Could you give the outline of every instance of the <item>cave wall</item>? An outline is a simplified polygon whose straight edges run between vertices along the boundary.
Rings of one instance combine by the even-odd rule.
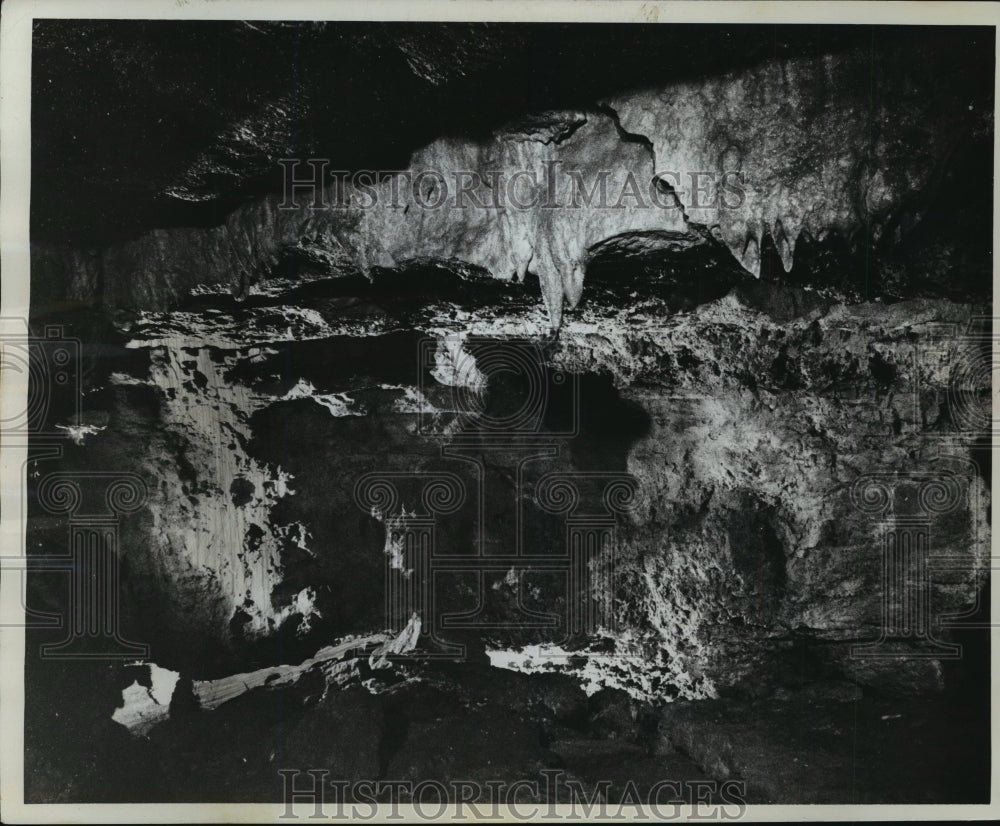
[[[639,73],[569,95],[551,90],[528,102],[472,97],[437,105],[476,128],[431,119],[384,155],[332,157],[391,159],[390,170],[481,176],[465,194],[476,206],[428,208],[434,192],[395,191],[393,179],[327,187],[319,210],[301,193],[287,210],[279,187],[248,188],[264,160],[315,156],[326,144],[294,142],[297,106],[325,123],[335,115],[318,103],[318,86],[292,107],[281,81],[213,123],[190,166],[171,156],[171,174],[149,179],[154,195],[186,204],[213,204],[213,212],[156,213],[127,180],[118,184],[143,205],[144,220],[86,242],[41,220],[32,240],[32,308],[36,318],[88,308],[102,317],[111,355],[92,339],[96,371],[85,419],[97,428],[69,448],[69,465],[137,468],[149,482],[150,502],[126,528],[136,624],[186,631],[181,645],[165,630],[156,638],[165,665],[215,676],[250,659],[308,653],[317,640],[382,630],[385,566],[398,553],[389,531],[398,514],[366,514],[355,507],[353,485],[370,468],[441,471],[458,416],[448,396],[479,368],[468,338],[537,340],[546,376],[558,369],[588,389],[578,409],[590,429],[577,441],[550,433],[558,453],[534,472],[626,471],[638,480],[637,509],[621,519],[617,591],[604,598],[617,623],[565,660],[576,676],[655,699],[704,697],[779,669],[783,657],[803,641],[819,645],[829,667],[861,680],[885,680],[885,671],[846,652],[881,628],[879,525],[850,498],[852,481],[869,471],[900,476],[926,463],[959,479],[963,500],[935,531],[935,542],[962,563],[933,589],[936,611],[974,607],[988,538],[984,482],[957,430],[953,371],[978,353],[974,318],[989,315],[991,250],[981,202],[967,197],[992,161],[992,88],[953,43],[896,34],[870,42],[837,42],[836,48],[755,49],[709,70]],[[558,541],[562,525],[533,498],[510,490],[481,514],[466,506],[441,539],[455,549],[508,543],[512,508],[527,507],[536,546]],[[387,46],[442,97],[478,56],[456,57],[419,38]],[[500,578],[491,586],[489,612],[506,618],[527,588],[536,609],[570,599],[551,582]],[[551,208],[547,184],[532,207],[493,207],[504,195],[490,175],[528,173],[545,184],[557,169]],[[531,671],[524,645],[555,654],[553,639],[531,632],[471,641]],[[573,203],[574,171],[591,187],[605,171],[608,203]],[[941,688],[941,668],[934,658],[914,658],[914,687]],[[87,61],[64,31],[38,52]],[[524,390],[484,383],[483,404],[502,404]],[[489,471],[508,481],[519,465],[508,455]],[[435,343],[435,366],[416,365],[423,340]],[[719,187],[727,172],[741,175],[739,198]],[[55,542],[59,525],[37,522],[40,543]],[[440,418],[433,434],[417,433],[415,421],[429,414]],[[471,587],[457,579],[446,598],[459,605]],[[987,387],[976,373],[968,395],[980,404]],[[905,516],[908,493],[884,515]],[[414,110],[398,102],[402,132]]]
[[[289,269],[288,257],[303,249],[315,258],[351,262],[360,272],[426,256],[466,262],[502,279],[538,275],[551,326],[558,328],[564,307],[579,303],[591,247],[623,233],[656,230],[693,236],[711,231],[713,242],[725,246],[749,273],[759,277],[766,245],[773,246],[786,272],[793,269],[797,245],[829,244],[863,261],[867,295],[880,295],[894,274],[878,260],[914,234],[933,203],[947,197],[948,169],[991,128],[992,103],[973,85],[955,95],[955,77],[938,71],[953,55],[942,49],[915,63],[913,49],[891,40],[884,46],[825,55],[774,58],[716,76],[682,80],[593,100],[587,107],[517,117],[483,137],[445,136],[414,150],[401,171],[415,177],[430,169],[444,176],[450,191],[441,209],[429,180],[419,192],[391,181],[341,183],[330,177],[319,210],[306,194],[294,197],[292,210],[280,190],[235,209],[215,226],[164,227],[100,248],[47,238],[32,246],[32,276],[39,302],[97,301],[112,309],[167,309],[199,285],[246,296],[257,282]],[[516,187],[528,209],[509,206],[505,187],[490,186],[491,176],[531,172],[537,185]],[[573,171],[581,172],[588,192],[605,170],[608,200],[604,205],[574,201]],[[243,136],[239,155],[277,151],[256,145],[253,129]],[[458,197],[458,172],[477,173],[482,179]],[[842,270],[859,263],[846,256],[837,262]],[[628,188],[635,180],[643,206]],[[303,163],[294,175],[310,174]],[[340,168],[333,157],[329,173]]]
[[[125,551],[139,627],[184,628],[184,638],[157,637],[158,663],[202,679],[219,677],[279,641],[285,656],[314,651],[318,641],[368,633],[386,627],[386,576],[411,564],[391,537],[394,521],[421,508],[416,488],[382,514],[358,508],[356,485],[369,472],[458,474],[468,495],[458,512],[438,519],[438,551],[503,553],[516,541],[550,553],[564,542],[564,518],[546,510],[536,486],[547,473],[627,473],[636,480],[635,505],[618,518],[612,593],[586,593],[587,600],[605,600],[614,622],[588,638],[573,638],[570,659],[562,631],[517,630],[521,600],[533,611],[564,610],[573,596],[554,577],[537,573],[488,575],[485,610],[505,630],[458,638],[514,668],[532,671],[551,658],[586,684],[617,687],[649,700],[708,697],[733,687],[780,679],[791,651],[813,646],[824,668],[867,684],[914,692],[942,690],[941,663],[907,642],[890,661],[852,657],[852,646],[878,638],[883,627],[882,534],[892,520],[919,512],[925,501],[914,467],[953,482],[959,498],[943,514],[930,514],[934,553],[952,559],[949,569],[933,578],[933,615],[974,609],[989,551],[988,488],[960,432],[954,380],[979,352],[973,329],[983,308],[925,299],[893,304],[847,304],[798,289],[750,282],[688,312],[669,314],[665,300],[651,297],[630,307],[591,301],[565,320],[558,340],[529,350],[548,387],[541,430],[485,456],[486,510],[477,511],[481,488],[473,466],[448,455],[471,411],[509,414],[530,396],[533,374],[520,361],[493,375],[489,366],[545,313],[527,287],[510,285],[484,303],[490,279],[456,271],[443,280],[470,291],[402,297],[348,277],[310,284],[293,302],[282,292],[241,304],[223,296],[205,296],[186,310],[147,314],[119,334],[124,354],[102,366],[84,417],[105,427],[70,449],[70,462],[111,469],[125,463],[149,480],[149,503],[129,526]],[[856,480],[871,472],[897,480],[892,506],[881,516],[864,511],[852,491]],[[469,577],[456,576],[439,586],[439,609],[468,610],[477,599]],[[970,405],[990,392],[982,377],[961,390]],[[564,429],[569,414],[580,416],[578,429]],[[899,661],[913,672],[900,681]]]
[[[42,564],[26,578],[25,797],[42,802],[278,799],[278,766],[326,766],[332,778],[537,779],[540,769],[642,789],[664,777],[744,783],[751,802],[860,803],[988,801],[990,486],[994,30],[959,27],[638,26],[38,20],[32,46],[31,328],[41,337],[54,328],[82,348],[78,380],[53,385],[27,460],[27,548]],[[149,645],[148,657],[62,659],[35,655],[67,633],[50,620],[75,609],[65,570],[47,570],[77,528],[109,523],[103,482],[126,471],[146,498],[116,520],[122,640]],[[285,210],[280,159],[328,158],[333,169],[443,175],[451,191],[438,209],[434,187],[397,191],[398,176],[326,187],[318,210],[301,190]],[[410,600],[428,582],[413,535],[431,528],[440,565],[429,606]],[[87,480],[75,514],[42,493],[59,472]],[[511,192],[495,181],[527,172],[538,182],[536,205],[499,208]],[[606,190],[606,202],[575,205],[572,172]],[[450,208],[461,173],[477,173],[461,208]],[[928,568],[916,564],[912,536],[927,542]],[[108,640],[83,639],[87,655]]]

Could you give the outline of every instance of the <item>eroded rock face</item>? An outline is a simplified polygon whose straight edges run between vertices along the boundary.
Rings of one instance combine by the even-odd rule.
[[[38,318],[64,300],[96,305],[54,317],[85,342],[84,411],[58,397],[55,427],[68,436],[60,456],[39,451],[28,464],[29,493],[53,470],[134,472],[148,482],[145,506],[119,521],[124,635],[150,644],[152,663],[95,670],[94,690],[66,724],[51,711],[70,698],[77,672],[47,659],[30,665],[47,701],[32,708],[28,739],[71,731],[72,749],[29,754],[34,796],[101,798],[111,762],[124,790],[155,777],[181,799],[279,798],[278,767],[328,767],[337,778],[527,779],[554,765],[587,780],[746,779],[755,800],[863,801],[946,799],[949,783],[887,771],[857,783],[857,766],[885,763],[878,742],[853,751],[857,719],[910,750],[913,729],[966,701],[948,696],[976,661],[955,659],[959,621],[982,609],[990,542],[988,472],[979,449],[990,426],[989,330],[990,207],[941,197],[992,152],[992,86],[944,47],[847,42],[825,53],[768,42],[701,70],[642,73],[537,101],[480,101],[476,65],[505,65],[505,47],[531,55],[535,34],[487,30],[364,34],[239,24],[238,48],[270,39],[302,49],[305,81],[279,77],[245,101],[224,106],[192,157],[167,156],[158,176],[131,171],[110,188],[183,206],[159,222],[145,201],[128,237],[87,245],[49,232],[33,237],[33,301]],[[346,50],[337,60],[405,64],[407,81],[391,92],[373,80],[380,146],[419,188],[389,178],[328,186],[319,210],[252,181],[294,147],[299,125],[329,123],[321,72],[330,42]],[[30,501],[27,544],[37,554],[65,553],[67,522]],[[29,605],[50,611],[66,594],[43,575],[29,579]],[[441,92],[412,143],[384,136]],[[434,121],[453,92],[465,88],[470,124]],[[88,51],[58,37],[41,43],[44,61],[65,46],[72,64],[88,65]],[[95,26],[98,55],[115,48],[113,26]],[[116,73],[143,64],[141,47],[111,61]],[[940,750],[935,726],[919,743]],[[53,632],[31,628],[31,645]],[[949,771],[966,771],[970,750]]]
[[[287,294],[238,303],[205,295],[184,312],[143,314],[129,327],[126,353],[140,354],[107,375],[105,429],[73,449],[99,463],[114,460],[135,404],[150,393],[156,400],[148,441],[134,440],[131,461],[153,482],[144,515],[128,532],[133,570],[153,572],[158,621],[191,629],[188,648],[226,652],[233,663],[276,635],[306,656],[321,641],[384,631],[387,575],[419,580],[404,542],[407,520],[427,507],[419,488],[399,481],[399,499],[366,513],[356,486],[371,471],[453,477],[464,493],[456,511],[437,517],[437,552],[505,554],[513,547],[559,549],[568,524],[541,491],[546,475],[627,474],[635,481],[634,502],[617,516],[611,591],[583,590],[605,619],[582,638],[517,624],[520,610],[561,611],[577,597],[553,574],[504,568],[485,575],[483,612],[499,631],[465,632],[453,641],[515,670],[566,670],[591,691],[607,685],[646,699],[701,698],[778,673],[794,647],[816,645],[824,668],[876,686],[893,679],[878,663],[850,655],[852,645],[877,639],[884,629],[881,542],[886,531],[918,516],[930,521],[933,553],[951,561],[927,586],[934,615],[965,610],[976,604],[980,572],[989,553],[988,491],[960,431],[989,390],[966,377],[979,351],[974,308],[941,301],[846,305],[806,290],[746,283],[692,311],[671,316],[655,293],[626,307],[590,302],[566,320],[557,341],[524,340],[543,312],[525,286],[499,285],[493,303],[484,305],[477,278],[438,270],[439,293],[419,300],[343,278],[303,286],[292,306]],[[509,422],[540,387],[546,404],[536,429],[497,449],[468,427],[483,417]],[[452,575],[437,591],[440,612],[469,611],[477,600],[466,575]],[[944,676],[934,663],[942,648],[913,663],[913,691],[935,690]],[[602,513],[601,488],[580,486],[582,513]],[[433,647],[450,635],[423,616],[421,645]],[[856,487],[869,476],[889,491],[885,503]],[[194,678],[220,678],[229,667],[222,661]],[[915,641],[898,648],[903,657],[922,653]]]
[[[515,125],[484,142],[442,138],[414,154],[409,169],[383,183],[354,186],[330,179],[318,210],[310,195],[272,198],[232,214],[223,227],[211,230],[162,230],[108,250],[88,268],[75,256],[72,294],[78,298],[97,292],[98,271],[108,290],[105,296],[118,307],[168,308],[190,289],[202,283],[244,294],[279,262],[286,248],[317,249],[333,260],[345,258],[367,277],[373,267],[421,258],[451,259],[480,268],[500,279],[523,280],[529,269],[538,276],[551,324],[558,328],[564,300],[574,307],[580,299],[589,247],[623,233],[653,230],[687,234],[683,214],[670,195],[655,188],[651,155],[644,146],[623,141],[611,118],[600,114],[569,113],[546,116]],[[124,272],[152,268],[160,273],[156,279],[125,279]]]
[[[786,273],[792,269],[798,238],[821,239],[834,232],[850,239],[871,224],[873,243],[905,217],[900,212],[932,199],[937,165],[957,148],[963,122],[971,125],[989,116],[930,77],[892,90],[871,74],[890,78],[912,59],[900,50],[881,51],[873,64],[870,55],[853,54],[819,59],[768,61],[757,67],[671,87],[624,95],[607,101],[625,130],[650,140],[657,172],[686,187],[679,195],[691,220],[719,228],[722,239],[748,271],[759,275],[763,234],[771,235]],[[737,172],[746,183],[745,197],[738,199],[724,189],[726,172]],[[871,86],[872,100],[862,106],[852,90]],[[680,176],[689,169],[704,173],[696,185]]]
[[[551,327],[559,327],[564,307],[579,303],[589,258],[597,245],[625,234],[648,233],[693,239],[707,236],[728,248],[745,270],[758,277],[769,244],[786,271],[792,270],[797,246],[865,251],[864,267],[873,266],[876,277],[863,279],[869,296],[890,288],[898,274],[878,263],[878,255],[893,249],[919,224],[937,195],[956,153],[989,128],[991,109],[973,88],[965,100],[928,68],[913,67],[913,54],[897,43],[872,54],[862,50],[819,57],[780,58],[714,76],[608,96],[580,109],[536,113],[515,119],[484,137],[441,137],[412,152],[407,168],[390,177],[337,177],[335,159],[323,195],[276,193],[240,207],[213,228],[158,228],[133,240],[90,251],[42,245],[33,254],[36,283],[60,292],[54,299],[99,300],[110,307],[168,309],[200,283],[248,296],[257,283],[289,269],[289,258],[308,256],[321,268],[349,261],[362,274],[414,259],[452,260],[479,267],[498,279],[523,279],[528,271],[538,276]],[[300,180],[321,174],[302,162],[289,174]]]

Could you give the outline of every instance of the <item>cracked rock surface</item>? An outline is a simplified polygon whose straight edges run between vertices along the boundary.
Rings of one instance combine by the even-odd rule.
[[[828,667],[864,684],[884,680],[877,666],[846,656],[851,644],[877,636],[882,623],[880,537],[884,525],[852,500],[854,480],[866,473],[899,478],[885,513],[900,519],[924,506],[918,480],[906,479],[914,458],[942,474],[962,495],[933,529],[935,550],[955,563],[932,584],[935,611],[960,611],[973,607],[989,548],[988,489],[969,452],[948,441],[960,414],[950,382],[956,370],[978,354],[979,340],[968,335],[982,309],[935,300],[853,305],[795,287],[740,282],[722,297],[672,315],[655,290],[628,306],[587,304],[566,320],[557,339],[530,343],[528,361],[492,375],[489,360],[523,344],[521,330],[545,328],[542,313],[526,287],[498,285],[489,303],[463,272],[438,271],[439,290],[419,299],[340,278],[310,282],[291,305],[287,294],[235,304],[229,297],[198,296],[188,310],[140,315],[119,328],[116,356],[97,354],[89,415],[107,422],[103,431],[68,449],[67,463],[102,467],[126,460],[150,480],[149,503],[127,527],[134,586],[148,595],[149,613],[187,630],[183,644],[163,663],[197,679],[217,678],[277,633],[305,656],[313,640],[382,630],[384,568],[391,559],[390,520],[420,505],[405,490],[395,512],[365,514],[356,503],[355,482],[371,469],[456,473],[468,492],[490,484],[488,510],[477,516],[475,493],[437,527],[441,549],[505,546],[513,513],[521,513],[526,548],[561,541],[560,519],[542,509],[538,485],[548,473],[623,472],[636,480],[635,502],[618,520],[614,584],[609,599],[615,626],[570,644],[564,669],[587,685],[615,687],[652,700],[705,697],[759,678],[765,663],[781,664],[791,648],[807,640]],[[508,414],[529,399],[534,379],[542,380],[549,411],[537,428],[553,456],[532,447],[527,437],[485,457],[483,481],[448,456],[449,446],[477,416]],[[543,575],[517,586],[500,571],[488,590],[487,611],[507,617],[525,586],[538,606],[570,598]],[[513,631],[482,636],[478,644],[496,652],[559,644],[557,634]],[[917,666],[915,691],[940,689],[942,676],[930,663]],[[202,649],[217,652],[211,670],[190,672]],[[462,601],[466,586],[458,579],[441,598]],[[518,489],[512,476],[519,462],[532,457]],[[511,656],[512,667],[533,670],[532,657]],[[963,388],[973,400],[988,392],[987,384]],[[306,440],[289,440],[289,429],[310,434]],[[58,533],[38,525],[39,542]]]
[[[46,82],[33,103],[32,325],[58,324],[82,345],[81,387],[53,391],[48,423],[65,437],[57,454],[34,442],[27,466],[29,554],[64,555],[69,520],[42,507],[38,490],[49,472],[133,473],[146,484],[145,504],[118,520],[122,634],[150,645],[149,661],[78,663],[27,657],[26,797],[40,801],[282,799],[281,768],[328,768],[331,779],[537,781],[558,770],[565,783],[649,791],[657,781],[743,783],[749,802],[969,802],[986,794],[988,712],[985,636],[989,600],[993,79],[994,44],[964,30],[888,32],[744,27],[727,33],[663,26],[605,30],[558,26],[218,23],[159,47],[152,22],[56,22],[38,29],[34,78]],[[389,175],[326,187],[326,208],[284,207],[278,160],[329,156],[330,168],[438,174],[397,192]],[[916,555],[908,535],[931,557],[902,595],[888,596],[883,550]],[[29,576],[26,604],[41,616],[67,607],[62,573]],[[432,601],[414,605],[431,542],[439,565]],[[606,199],[574,204],[575,180],[603,183]],[[60,629],[29,627],[28,648],[55,641]],[[91,110],[121,125],[94,131]]]
[[[408,133],[409,146],[394,145],[389,166],[354,162],[359,148],[317,131],[317,122],[334,117],[309,81],[287,89],[280,73],[246,102],[234,99],[198,126],[218,129],[188,166],[157,169],[139,198],[163,213],[127,235],[97,246],[40,228],[33,251],[33,279],[46,301],[96,300],[109,307],[169,309],[200,283],[213,284],[240,296],[279,273],[290,255],[349,261],[360,271],[430,257],[479,267],[500,280],[536,274],[552,328],[558,328],[564,307],[579,303],[594,246],[626,233],[710,233],[755,277],[768,268],[769,250],[785,271],[792,271],[800,245],[807,257],[835,254],[841,273],[813,277],[844,282],[844,270],[864,268],[845,282],[869,297],[908,291],[899,275],[901,263],[935,255],[951,274],[930,276],[924,290],[970,294],[983,267],[946,242],[924,238],[920,226],[957,180],[985,177],[962,165],[977,157],[988,163],[993,87],[979,83],[967,44],[962,55],[944,34],[916,44],[885,36],[876,46],[853,44],[823,55],[811,54],[806,33],[795,54],[760,59],[749,45],[733,53],[738,65],[718,74],[687,79],[640,64],[628,69],[644,81],[614,93],[596,81],[590,98],[553,90],[538,94],[553,106],[516,114],[502,95],[493,108],[469,101],[466,128],[424,124]],[[444,55],[441,43],[412,37],[395,41],[391,51],[406,64],[415,99],[399,109],[403,120],[438,85],[456,84],[460,96],[470,60],[483,80],[503,85],[508,63],[494,64],[503,43],[525,48],[506,28],[487,29],[482,45]],[[86,48],[56,25],[39,46],[39,73],[57,73],[63,63],[86,65],[108,51],[115,84],[129,86],[131,51],[113,52],[120,35],[112,24],[96,24],[95,38]],[[287,198],[279,159],[327,158],[331,174],[320,210],[311,198]],[[379,38],[375,29],[348,48],[345,37],[316,24],[296,47],[310,54],[307,75]],[[203,30],[221,48],[241,49],[265,36],[288,48],[289,31],[244,25]],[[142,89],[125,120],[128,129],[149,129],[142,106],[164,102],[164,88]],[[989,227],[974,217],[990,203],[987,189],[954,205],[967,229]],[[343,170],[388,169],[417,182],[398,191],[393,177],[335,178]],[[570,74],[587,50],[580,42],[554,57],[559,79]],[[588,202],[600,183],[607,191],[603,207]],[[175,214],[177,202],[213,205]],[[39,105],[39,118],[58,119],[58,111]],[[86,175],[115,174],[84,164]],[[439,175],[451,190],[439,208],[442,186]],[[293,174],[300,180],[310,168],[303,163]],[[375,117],[365,105],[353,117]],[[454,43],[468,41],[453,27]],[[63,135],[56,126],[38,134]],[[239,193],[243,205],[226,205]]]

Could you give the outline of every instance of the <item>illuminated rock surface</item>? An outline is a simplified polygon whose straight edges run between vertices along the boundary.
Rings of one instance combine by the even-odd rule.
[[[38,43],[36,76],[53,80],[52,97],[39,96],[32,248],[33,323],[60,324],[83,343],[82,415],[58,396],[51,415],[66,437],[61,456],[37,454],[26,469],[31,494],[48,471],[137,473],[148,485],[145,505],[119,521],[123,634],[150,645],[148,662],[93,666],[82,697],[77,667],[44,658],[28,665],[34,701],[26,725],[29,798],[175,800],[281,799],[279,768],[324,768],[345,779],[528,779],[551,767],[587,784],[741,779],[758,802],[945,802],[986,788],[981,743],[944,749],[950,729],[975,731],[985,707],[982,639],[953,620],[986,621],[990,491],[987,455],[990,395],[992,81],[979,68],[994,46],[960,34],[781,33],[755,28],[707,51],[705,36],[664,26],[610,34],[552,33],[552,82],[539,87],[532,74],[541,35],[502,26],[427,29],[221,24],[176,47],[168,83],[143,23],[122,46],[118,23],[89,23],[86,42],[56,23]],[[378,195],[373,208],[281,209],[280,158],[330,157],[330,169],[437,171],[451,188],[464,172],[479,174],[462,194],[482,204],[429,209],[430,187],[394,194],[391,179],[322,197]],[[919,594],[931,609],[869,656],[899,606],[886,596],[882,554],[901,525],[921,525],[938,566]],[[65,128],[97,94],[75,86],[90,72],[106,79],[122,129],[107,144]],[[31,503],[26,534],[31,553],[64,554],[68,521]],[[570,531],[586,523],[614,533],[573,580],[565,572]],[[414,534],[431,523],[442,566],[431,602],[411,602],[426,580]],[[46,613],[66,603],[64,581],[45,575],[29,578],[28,605]],[[490,186],[489,173],[546,180],[557,169],[553,192]],[[589,189],[606,171],[607,202],[573,206],[575,172]],[[300,76],[268,71],[261,44],[300,60]],[[204,90],[204,53],[220,62],[218,89]],[[510,193],[536,204],[500,210],[489,205]],[[53,629],[29,628],[29,646],[53,641]],[[721,188],[728,172],[742,175],[741,190]],[[913,771],[911,749],[934,756]]]

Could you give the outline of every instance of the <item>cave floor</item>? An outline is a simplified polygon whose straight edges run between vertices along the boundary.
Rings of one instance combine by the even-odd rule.
[[[742,795],[747,803],[811,803],[844,804],[981,802],[988,798],[989,738],[983,705],[944,695],[933,700],[872,695],[851,683],[827,680],[774,691],[763,697],[730,697],[656,705],[635,700],[619,690],[603,689],[588,697],[571,678],[560,674],[522,674],[471,663],[427,666],[374,694],[357,684],[331,691],[308,679],[288,687],[256,689],[209,712],[188,705],[175,693],[169,719],[137,738],[94,710],[78,709],[75,719],[29,716],[29,742],[42,743],[56,737],[65,747],[28,750],[28,799],[85,802],[209,802],[235,799],[262,802],[282,801],[282,771],[328,770],[329,800],[337,800],[336,782],[376,781],[537,783],[542,799],[572,802],[573,794],[591,797],[597,789],[612,803],[636,794],[645,801],[658,785],[690,790],[709,783],[711,800]],[[52,664],[48,686],[70,678],[75,670]]]

